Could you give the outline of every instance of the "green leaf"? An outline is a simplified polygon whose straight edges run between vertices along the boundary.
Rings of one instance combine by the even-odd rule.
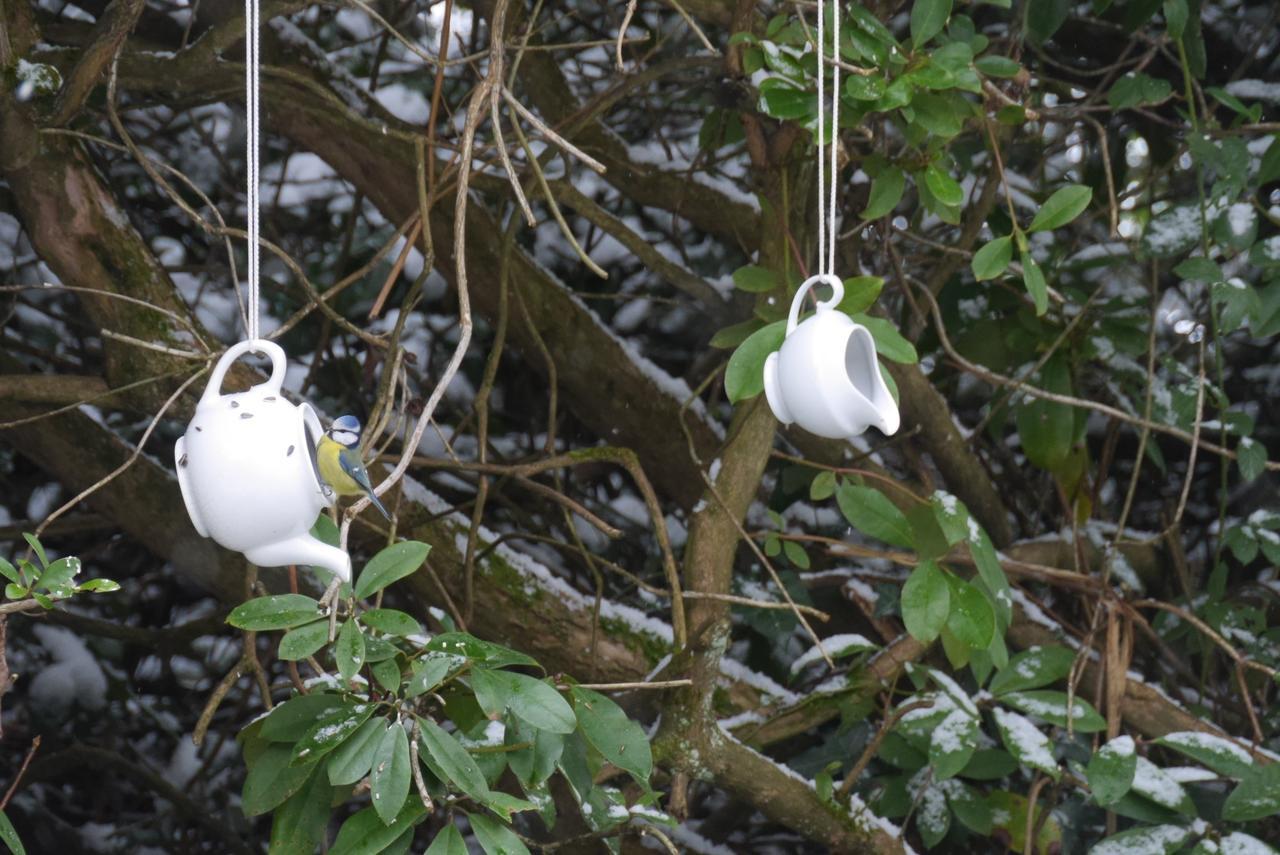
[[[426,851],[425,855],[469,855],[465,842],[461,834],[453,824],[449,823],[439,831]]]
[[[382,716],[366,721],[340,746],[331,753],[327,766],[327,772],[330,783],[335,786],[352,785],[366,776],[372,767],[374,754],[388,729],[388,720]]]
[[[1092,197],[1092,189],[1084,185],[1069,185],[1058,190],[1045,202],[1034,218],[1028,231],[1032,232],[1055,229],[1071,222],[1086,209]]]
[[[311,773],[302,788],[289,798],[275,814],[273,818],[269,848],[271,855],[313,855],[325,835],[333,792],[323,774],[313,766],[304,767]]]
[[[1020,253],[1020,260],[1022,265],[1024,286],[1033,300],[1037,316],[1043,316],[1047,310],[1048,302],[1048,290],[1046,280],[1042,270],[1029,252]]]
[[[81,571],[81,560],[76,557],[65,557],[53,561],[40,576],[39,586],[57,599],[61,599],[71,596],[75,591],[75,587],[71,580]]]
[[[966,113],[948,96],[931,93],[916,94],[911,103],[913,121],[930,133],[948,140],[957,135],[963,130]],[[963,191],[959,183],[934,163],[925,169],[925,182],[930,191],[945,205],[959,205],[963,200]]]
[[[460,657],[448,656],[437,656],[415,661],[412,667],[412,675],[405,690],[405,698],[410,699],[416,697],[434,689],[447,677],[449,673],[464,664],[465,660]]]
[[[950,589],[950,607],[946,625],[955,638],[975,650],[985,650],[990,644],[995,631],[995,615],[991,604],[984,593],[976,587],[954,576],[946,576]]]
[[[1241,778],[1251,774],[1255,767],[1252,756],[1242,747],[1223,737],[1207,733],[1191,731],[1182,731],[1168,734],[1156,740],[1157,744],[1173,749],[1193,759],[1223,776]]]
[[[778,287],[779,281],[774,272],[764,267],[756,265],[748,265],[739,268],[733,272],[732,277],[735,286],[740,290],[751,293],[760,293],[772,291]]]
[[[281,637],[279,644],[278,655],[281,660],[290,661],[295,661],[303,659],[315,653],[328,643],[329,621],[323,619],[291,630]]]
[[[1068,696],[1065,692],[1055,691],[1026,691],[1024,692],[1012,692],[1001,696],[1000,701],[1027,715],[1031,715],[1061,727],[1067,727]],[[1089,733],[1105,730],[1106,722],[1088,702],[1077,696],[1071,699],[1071,713],[1074,720],[1074,730],[1078,732]]]
[[[1048,41],[1057,31],[1065,21],[1071,10],[1071,0],[1028,0],[1026,8],[1026,26],[1032,42],[1038,45]]]
[[[410,575],[423,565],[430,550],[430,545],[416,541],[406,541],[397,543],[383,549],[369,561],[361,573],[354,590],[355,596],[359,599],[366,599],[396,581]]]
[[[1004,745],[1015,758],[1022,764],[1041,771],[1056,780],[1060,777],[1060,772],[1051,750],[1048,738],[1034,725],[1021,715],[996,706],[993,710],[993,715]]]
[[[317,721],[294,746],[292,753],[292,762],[296,764],[311,763],[335,750],[357,731],[372,715],[376,708],[374,703],[361,703],[350,706],[343,707]]]
[[[541,680],[515,672],[476,670],[471,678],[479,699],[482,682],[486,687],[486,693],[499,697],[503,708],[508,708],[519,718],[537,728],[555,733],[565,734],[573,732],[578,725],[573,709],[555,688]],[[482,702],[481,707],[492,714],[492,710]]]
[[[989,687],[991,694],[999,696],[1009,692],[1040,688],[1065,678],[1069,673],[1074,661],[1074,652],[1062,646],[1036,646],[1017,654],[1010,659],[1009,664],[994,677]]]
[[[565,736],[547,731],[534,728],[518,720],[506,729],[505,740],[508,746],[527,743],[529,747],[509,753],[509,765],[527,792],[531,788],[541,786],[554,772],[565,745]]]
[[[334,656],[342,681],[347,684],[363,666],[365,661],[365,642],[363,634],[356,620],[352,619],[345,622],[337,634]]]
[[[1098,751],[1090,760],[1086,773],[1089,786],[1096,803],[1104,807],[1114,803],[1126,795],[1131,789],[1137,766],[1137,756],[1134,750],[1134,740],[1128,736],[1121,736],[1111,740]]]
[[[929,747],[929,762],[934,767],[935,779],[942,780],[953,777],[967,766],[978,745],[979,723],[976,717],[965,710],[957,708],[950,712],[932,732]]]
[[[851,315],[863,312],[872,306],[880,294],[884,284],[883,277],[864,275],[843,280],[844,296],[836,308],[846,314]]]
[[[47,568],[49,563],[44,548],[38,539],[32,534],[23,532],[23,537],[36,556],[42,569]]]
[[[1266,818],[1280,812],[1280,765],[1271,764],[1252,768],[1228,797],[1223,806],[1223,817],[1231,821],[1242,822]]]
[[[528,666],[534,668],[540,668],[537,662],[528,656],[501,645],[479,639],[466,633],[457,632],[434,635],[425,646],[426,650],[458,656],[462,656],[486,667],[495,668],[514,666]]]
[[[947,621],[950,610],[950,588],[945,574],[932,562],[922,562],[912,572],[903,587],[900,603],[904,624],[912,636],[923,642],[928,643],[936,639]]]
[[[397,816],[409,794],[411,781],[410,752],[408,740],[404,727],[394,722],[384,733],[374,753],[371,776],[371,794],[374,809],[383,822],[389,825]]]
[[[869,195],[868,203],[861,216],[866,220],[875,220],[887,215],[897,206],[903,195],[905,188],[905,173],[896,166],[889,166],[873,179]]]
[[[610,699],[594,691],[573,685],[570,690],[578,724],[587,741],[610,763],[628,772],[647,790],[652,769],[651,749],[643,729],[635,722],[630,720],[619,706]]]
[[[980,578],[993,598],[1001,632],[1010,625],[1013,603],[1012,591],[995,549],[987,533],[973,520],[970,527],[968,544]]]
[[[389,692],[394,693],[398,692],[402,681],[402,675],[400,666],[393,656],[392,658],[375,662],[370,661],[370,671],[376,683]]]
[[[839,486],[836,493],[838,506],[848,522],[863,533],[890,544],[914,549],[910,525],[905,516],[883,493],[868,487],[845,483]]]
[[[3,811],[0,811],[0,841],[9,847],[13,855],[26,855],[26,851],[15,829]]]
[[[849,97],[856,101],[875,101],[883,96],[888,86],[883,77],[871,75],[867,76],[855,74],[849,77],[845,84],[845,91]]]
[[[1269,184],[1280,177],[1280,135],[1272,135],[1271,143],[1263,155],[1259,169],[1257,180],[1259,185]]]
[[[1134,853],[1134,855],[1163,855],[1180,851],[1182,845],[1190,834],[1190,829],[1170,824],[1161,824],[1135,828],[1112,835],[1091,849],[1089,855],[1112,855],[1112,853]]]
[[[1210,283],[1225,281],[1225,274],[1217,263],[1205,257],[1198,256],[1185,259],[1174,268],[1174,273],[1183,279]]]
[[[1052,472],[1063,466],[1069,457],[1075,438],[1075,413],[1069,405],[1036,398],[1025,401],[1016,408],[1015,418],[1024,453],[1030,462],[1041,468]],[[1064,357],[1059,353],[1050,358],[1042,369],[1042,389],[1061,394],[1071,394],[1070,370]]]
[[[802,546],[794,541],[788,540],[782,542],[782,549],[788,561],[797,568],[801,570],[807,570],[810,566],[810,561],[807,554]]]
[[[240,629],[251,631],[263,631],[289,628],[311,622],[321,615],[318,601],[301,594],[284,594],[257,598],[246,602],[232,610],[226,622]]]
[[[251,817],[268,813],[282,804],[303,787],[315,769],[315,763],[291,765],[292,746],[282,743],[268,744],[249,767],[242,790],[242,810],[246,816]]]
[[[943,30],[950,15],[952,7],[952,0],[915,0],[911,10],[910,21],[910,29],[913,47],[917,49]]]
[[[483,814],[471,813],[468,818],[477,839],[487,855],[529,855],[529,851],[522,841],[506,826]]]
[[[13,565],[0,555],[0,575],[3,575],[16,585],[23,586],[23,581]]]
[[[362,624],[388,635],[403,637],[416,634],[421,632],[421,626],[418,620],[405,612],[394,609],[384,608],[379,608],[363,612],[359,617]]]
[[[729,361],[725,375],[725,391],[730,402],[734,403],[754,397],[763,392],[763,376],[764,364],[768,356],[779,349],[786,336],[786,321],[777,321],[766,326],[749,336],[734,352]]]
[[[709,343],[710,347],[717,349],[734,349],[744,341],[753,333],[761,328],[764,323],[758,318],[753,317],[749,320],[720,329],[713,336]]]
[[[1249,437],[1243,437],[1237,445],[1237,462],[1241,475],[1246,482],[1252,481],[1265,471],[1267,460],[1267,451],[1262,445]]]
[[[913,344],[903,337],[894,324],[887,319],[863,314],[856,314],[851,317],[855,322],[866,327],[873,337],[877,353],[886,359],[903,364],[915,364],[920,360]]]
[[[1189,816],[1194,815],[1196,809],[1189,796],[1180,784],[1152,762],[1138,755],[1137,768],[1133,784],[1133,791],[1158,805]]]
[[[118,591],[121,587],[118,582],[111,579],[101,577],[88,580],[84,583],[76,587],[76,592],[93,593],[106,593]]]
[[[482,802],[489,796],[490,791],[480,767],[475,760],[455,738],[429,719],[419,718],[420,730],[420,742],[442,774],[459,789]]]
[[[824,501],[834,495],[837,485],[835,473],[829,470],[824,470],[815,476],[810,486],[810,501]]]
[[[410,829],[420,823],[427,813],[420,800],[415,798],[407,801],[402,809],[391,824],[386,824],[371,806],[354,814],[344,822],[328,855],[377,855],[397,841]]]
[[[1021,65],[1016,61],[1008,57],[996,55],[979,57],[974,64],[979,71],[988,77],[1003,78],[1013,78],[1021,71]]]
[[[951,176],[934,164],[932,164],[926,168],[924,175],[925,184],[938,201],[945,205],[952,206],[962,204],[964,197],[963,188]]]
[[[296,742],[319,720],[330,714],[339,707],[351,708],[352,704],[344,702],[341,696],[333,693],[314,692],[306,695],[299,695],[275,707],[267,716],[263,722],[260,733],[262,738],[274,742]]]
[[[1175,40],[1179,40],[1183,37],[1188,19],[1188,7],[1187,0],[1164,0],[1163,11],[1169,36]]]
[[[1012,236],[1002,236],[989,241],[976,251],[971,261],[971,270],[978,281],[990,280],[999,276],[1008,268],[1012,258]]]
[[[1132,72],[1120,78],[1114,83],[1107,96],[1108,103],[1115,110],[1126,109],[1142,105],[1159,103],[1169,98],[1172,93],[1172,85],[1164,79],[1150,77],[1145,74]]]

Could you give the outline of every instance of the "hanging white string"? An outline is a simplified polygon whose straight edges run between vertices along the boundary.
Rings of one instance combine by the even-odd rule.
[[[246,163],[247,179],[246,194],[248,249],[248,305],[246,334],[249,340],[256,340],[259,336],[259,239],[260,229],[259,168],[259,13],[258,0],[245,0],[246,54]]]
[[[840,94],[839,89],[839,50],[840,0],[836,0],[832,5],[832,96],[830,133],[828,137],[826,118],[827,111],[825,81],[826,56],[825,19],[826,0],[819,0],[817,25],[818,61],[818,262],[817,274],[835,275],[838,149],[837,143]],[[825,138],[829,148],[829,168],[826,160],[827,154],[822,147]]]

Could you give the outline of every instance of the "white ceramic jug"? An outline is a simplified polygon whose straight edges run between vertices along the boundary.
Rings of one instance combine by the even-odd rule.
[[[869,331],[835,308],[844,296],[842,280],[831,274],[810,277],[799,288],[791,305],[784,342],[778,352],[769,355],[764,366],[764,384],[767,400],[776,418],[784,424],[795,423],[811,433],[828,438],[850,438],[861,434],[872,425],[888,436],[898,431],[901,419],[895,402],[880,373],[874,340]],[[814,315],[798,324],[798,316],[805,294],[816,284],[827,283],[834,293],[826,302],[819,301]]]
[[[267,340],[245,341],[230,348],[219,360],[187,430],[175,447],[176,469],[184,502],[196,531],[227,548],[243,553],[249,561],[259,566],[312,565],[325,568],[349,582],[352,564],[346,552],[315,539],[309,532],[322,510],[334,503],[331,493],[321,480],[315,464],[315,445],[324,433],[318,417],[308,404],[293,405],[280,394],[287,363],[282,348]],[[250,351],[270,356],[273,371],[267,381],[240,393],[221,395],[221,386],[227,370],[238,357]]]

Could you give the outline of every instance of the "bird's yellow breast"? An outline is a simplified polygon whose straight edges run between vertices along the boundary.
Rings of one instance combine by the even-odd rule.
[[[317,463],[321,477],[338,495],[353,495],[362,493],[361,486],[343,470],[339,457],[343,449],[342,445],[325,436],[321,438],[317,446]]]

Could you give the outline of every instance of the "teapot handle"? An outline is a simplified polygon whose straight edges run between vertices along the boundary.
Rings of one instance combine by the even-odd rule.
[[[817,274],[804,281],[799,287],[791,305],[786,330],[786,336],[790,335],[798,325],[798,315],[805,295],[813,286],[824,283],[830,286],[833,293],[828,301],[818,301],[817,310],[821,312],[836,307],[844,297],[843,283],[839,277],[832,274]]]
[[[264,388],[269,392],[278,394],[284,381],[287,364],[284,352],[280,346],[269,340],[258,339],[250,341],[243,341],[229,348],[222,356],[217,363],[199,403],[202,405],[217,399],[221,394],[221,386],[226,373],[234,362],[245,353],[250,352],[267,355],[272,361],[272,371],[269,379],[253,388]]]

